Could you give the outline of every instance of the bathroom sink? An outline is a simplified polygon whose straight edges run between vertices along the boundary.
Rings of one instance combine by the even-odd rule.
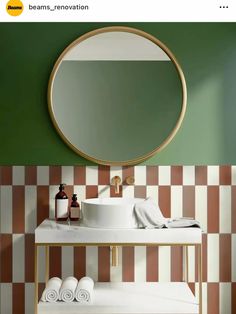
[[[110,228],[108,229],[119,228],[123,229],[132,228],[137,228],[137,225],[134,213],[134,205],[139,202],[144,200],[140,198],[121,198],[115,197],[113,198],[93,198],[82,201],[82,209],[83,225],[88,227],[99,228]]]

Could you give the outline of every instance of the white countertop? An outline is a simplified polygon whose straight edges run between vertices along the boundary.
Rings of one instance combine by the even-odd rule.
[[[71,222],[70,225],[66,222],[61,222],[59,223],[54,220],[46,219],[35,229],[35,243],[40,244],[48,243],[55,244],[83,244],[87,245],[112,244],[137,244],[141,245],[152,244],[200,244],[202,240],[202,230],[199,228],[151,229],[107,229],[89,228],[81,225],[77,222]]]

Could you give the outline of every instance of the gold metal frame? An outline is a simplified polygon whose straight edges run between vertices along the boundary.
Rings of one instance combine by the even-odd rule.
[[[38,248],[44,245],[45,249],[45,263],[46,267],[45,276],[45,284],[49,278],[49,251],[50,247],[67,246],[112,246],[110,247],[119,246],[147,246],[145,247],[152,246],[177,246],[184,247],[185,261],[184,265],[185,267],[185,271],[183,271],[184,277],[184,281],[188,283],[188,246],[195,246],[195,254],[197,251],[198,261],[198,272],[199,294],[198,302],[199,310],[199,314],[202,314],[202,244],[186,243],[163,243],[161,244],[155,243],[100,243],[35,243],[35,298],[34,302],[35,308],[35,314],[38,314],[38,282]],[[196,292],[195,295],[196,297]]]
[[[48,107],[51,119],[55,128],[65,143],[74,151],[78,154],[87,159],[98,164],[114,166],[131,165],[137,164],[151,157],[158,152],[159,152],[169,144],[176,134],[180,127],[184,117],[186,111],[187,95],[187,91],[185,78],[182,70],[180,66],[172,52],[159,40],[153,36],[143,31],[133,28],[122,26],[113,26],[111,27],[106,27],[94,30],[83,35],[71,43],[62,53],[59,57],[54,66],[52,72],[50,76],[48,88]],[[157,45],[164,50],[174,64],[176,68],[181,82],[182,88],[182,109],[179,117],[175,126],[166,139],[156,148],[149,153],[131,160],[121,161],[112,161],[97,159],[93,157],[88,155],[71,144],[61,131],[56,121],[53,108],[52,93],[52,89],[55,77],[61,63],[64,57],[70,49],[71,49],[76,45],[89,38],[98,34],[109,32],[119,32],[127,32],[135,34],[143,37],[151,41]]]

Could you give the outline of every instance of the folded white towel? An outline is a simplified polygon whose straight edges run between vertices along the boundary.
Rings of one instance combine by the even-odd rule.
[[[94,290],[94,281],[89,277],[84,277],[80,279],[77,286],[75,294],[75,297],[77,301],[84,304],[88,303],[92,303]]]
[[[163,215],[159,207],[151,197],[149,197],[143,201],[136,204],[135,205],[134,210],[136,217],[138,225],[141,228],[161,228],[165,226],[167,221],[167,220]]]
[[[60,300],[68,303],[73,301],[75,297],[75,293],[78,282],[78,281],[75,277],[69,276],[71,277],[68,277],[64,280],[63,281],[59,292],[60,294]]]
[[[46,287],[43,292],[41,300],[44,302],[57,302],[55,301],[59,300],[59,292],[62,282],[62,280],[61,279],[57,277],[50,278],[46,285]]]

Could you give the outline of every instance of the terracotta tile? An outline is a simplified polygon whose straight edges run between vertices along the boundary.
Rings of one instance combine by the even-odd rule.
[[[110,280],[110,247],[99,247],[98,250],[98,281],[101,282],[109,282]]]
[[[62,261],[61,254],[61,247],[50,247],[49,254],[49,272],[50,276],[48,277],[57,277],[61,278],[61,259]]]
[[[122,185],[120,186],[119,187],[119,192],[117,195],[115,192],[115,186],[111,185],[110,188],[110,197],[122,197],[123,193],[123,189]]]
[[[1,185],[12,185],[12,166],[2,166],[1,169],[1,174],[0,178],[1,182],[0,181]]]
[[[158,185],[158,166],[147,166],[146,169],[146,179],[147,185]]]
[[[0,234],[1,245],[0,247],[1,251],[0,258],[0,268],[1,282],[4,283],[11,283],[12,281],[12,262],[13,258],[12,249],[12,234]]]
[[[13,198],[13,203],[12,208],[13,212],[12,215],[13,229],[13,233],[24,233],[25,231],[25,187],[23,186],[13,186],[12,196]]]
[[[63,184],[62,179],[62,170],[61,166],[50,166],[49,169],[49,184],[52,185],[57,185],[59,186],[62,182]]]
[[[74,247],[74,275],[78,280],[85,276],[86,276],[86,247]]]
[[[181,282],[183,278],[183,271],[182,267],[183,263],[183,251],[182,247],[173,246],[172,248],[171,246],[171,281],[176,282]]]
[[[220,234],[220,239],[219,237],[220,245],[220,282],[230,282],[231,280],[231,234]]]
[[[128,247],[128,246],[122,248],[122,281],[127,282],[133,282],[134,280],[134,247]]]
[[[86,198],[97,198],[98,196],[98,186],[86,186]]]
[[[190,217],[195,218],[195,187],[193,186],[183,186],[183,216],[186,217]]]
[[[195,166],[195,184],[198,185],[207,185],[207,166]]]
[[[25,282],[34,282],[34,238],[35,240],[34,234],[25,234]]]
[[[183,167],[181,166],[171,166],[171,185],[183,185]]]
[[[171,215],[171,211],[170,204],[171,206],[170,199],[170,186],[159,186],[159,191],[158,195],[159,201],[159,205],[163,215],[166,217],[170,217]]]
[[[225,166],[220,166],[219,169],[219,175],[220,185],[231,185],[231,166],[227,165],[223,165]]]
[[[157,282],[158,280],[158,247],[154,246],[151,246],[146,248],[146,269],[146,281],[149,282]]]
[[[219,186],[208,186],[207,191],[208,197],[207,202],[207,206],[208,210],[207,211],[208,233],[219,233]]]
[[[219,314],[219,283],[208,283],[207,288],[207,296],[208,300],[207,309],[207,314]]]
[[[74,169],[74,184],[77,185],[85,185],[86,183],[86,167],[84,166],[75,166]]]
[[[99,165],[98,168],[98,185],[110,185],[110,167],[108,166]]]
[[[126,180],[126,178],[130,176],[134,176],[134,166],[124,166],[123,168],[122,166],[122,171],[123,183],[121,184],[126,185],[127,185]]]
[[[146,198],[146,186],[135,186],[134,189],[134,197],[137,198]]]
[[[37,166],[25,166],[25,185],[37,185]]]
[[[25,288],[24,283],[13,283],[12,287],[13,293],[13,301],[12,314],[25,314]]]

